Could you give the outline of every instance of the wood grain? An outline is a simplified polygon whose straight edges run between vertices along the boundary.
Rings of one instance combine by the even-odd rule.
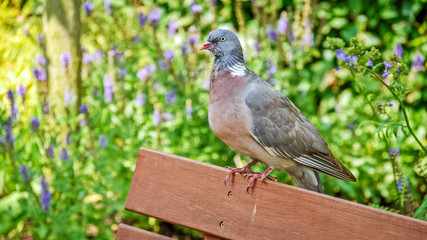
[[[116,236],[116,240],[171,240],[174,238],[172,238],[155,233],[137,228],[124,224],[119,224],[119,227]]]
[[[152,150],[141,148],[125,207],[127,210],[161,219],[168,222],[185,226],[223,238],[234,239],[388,239],[427,239],[427,222],[389,212],[376,209],[363,205],[276,182],[268,181],[261,183],[257,182],[253,191],[249,194],[245,191],[249,180],[240,175],[235,175],[233,180],[224,185],[224,179],[228,171],[223,168],[181,157],[162,153]]]

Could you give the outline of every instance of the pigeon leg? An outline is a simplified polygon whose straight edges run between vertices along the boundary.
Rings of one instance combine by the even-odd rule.
[[[249,189],[253,187],[254,183],[254,181],[258,178],[260,178],[260,182],[263,182],[265,178],[267,178],[274,181],[277,178],[269,176],[273,169],[270,167],[269,167],[262,173],[249,173],[246,175],[250,177],[249,183],[247,188],[247,192],[249,193]]]
[[[232,178],[235,173],[245,174],[246,173],[254,173],[249,169],[258,162],[256,161],[258,160],[251,159],[249,163],[243,167],[241,168],[237,168],[227,167],[229,166],[225,167],[231,171],[227,174],[227,175],[224,181],[225,186],[227,182],[230,178]]]

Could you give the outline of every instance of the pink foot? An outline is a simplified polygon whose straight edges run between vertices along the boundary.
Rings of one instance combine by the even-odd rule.
[[[247,192],[249,193],[249,189],[253,187],[254,183],[254,181],[258,178],[260,178],[260,182],[262,182],[267,178],[274,181],[277,178],[269,176],[273,169],[270,167],[269,167],[262,173],[256,173],[252,172],[245,175],[250,177],[249,183],[247,188]]]
[[[235,173],[244,174],[248,173],[249,174],[253,174],[253,173],[250,169],[251,166],[253,166],[249,164],[241,168],[237,168],[227,167],[229,166],[225,167],[231,171],[227,174],[227,175],[224,181],[225,186],[227,182],[230,178],[232,178]]]

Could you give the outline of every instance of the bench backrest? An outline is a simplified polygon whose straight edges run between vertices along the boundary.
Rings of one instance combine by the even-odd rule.
[[[228,171],[223,168],[181,157],[141,148],[125,206],[127,210],[160,219],[167,222],[184,226],[201,231],[207,234],[227,239],[388,239],[427,239],[427,222],[363,205],[280,183],[267,180],[264,184],[257,182],[253,190],[249,194],[245,191],[249,180],[240,175],[235,175],[233,180],[224,185],[224,179]],[[117,239],[133,239],[131,238],[121,238],[120,234],[131,233],[132,227],[120,224]],[[152,239],[142,237],[138,239]]]

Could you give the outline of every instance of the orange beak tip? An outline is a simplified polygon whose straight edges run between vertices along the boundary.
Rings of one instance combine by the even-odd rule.
[[[207,42],[205,43],[199,47],[199,51],[207,49],[212,45],[214,44],[210,42]]]

